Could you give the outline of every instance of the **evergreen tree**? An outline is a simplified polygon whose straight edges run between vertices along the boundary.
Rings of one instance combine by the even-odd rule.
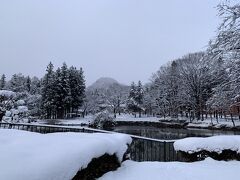
[[[137,103],[139,113],[139,117],[141,117],[141,114],[143,107],[142,108],[143,103],[144,93],[141,81],[138,81],[138,83],[135,96],[135,100]]]
[[[14,74],[8,84],[9,84],[7,88],[15,92],[23,92],[27,89],[25,87],[26,80],[24,76],[20,73],[21,74]]]
[[[60,78],[61,92],[62,90],[61,95],[63,99],[63,104],[64,110],[63,109],[64,116],[65,114],[70,112],[71,100],[71,96],[69,76],[69,71],[67,66],[64,62],[61,68]]]
[[[43,80],[42,87],[43,85],[42,92],[42,99],[43,108],[49,118],[63,118],[67,116],[71,112],[76,112],[81,105],[82,105],[85,98],[85,82],[83,73],[83,69],[77,70],[74,66],[68,68],[65,62],[61,68],[57,68],[56,72],[53,71],[53,66],[51,62],[47,68],[47,72]]]
[[[28,76],[27,75],[26,82],[26,88],[27,92],[30,92],[31,90],[31,78]]]
[[[40,94],[41,93],[41,89],[42,87],[41,82],[37,77],[33,77],[31,80],[31,87],[30,94]]]
[[[69,80],[71,95],[71,103],[72,111],[74,111],[78,110],[79,107],[83,105],[83,102],[85,98],[85,81],[82,68],[79,69],[81,70],[77,70],[75,67],[70,67],[69,72]]]
[[[65,103],[64,105],[65,99],[65,93],[63,89],[62,80],[62,73],[60,68],[58,68],[55,73],[55,76],[53,85],[52,89],[53,88],[54,95],[53,96],[53,103],[55,110],[55,117],[58,118],[64,118],[64,113]]]
[[[46,73],[43,79],[42,85],[42,89],[41,93],[42,97],[42,107],[41,105],[44,115],[44,117],[50,119],[53,117],[55,105],[54,107],[54,88],[55,77],[55,73],[53,68],[54,68],[53,64],[50,62],[48,66],[47,65]]]
[[[138,90],[134,82],[132,82],[130,89],[130,90],[127,102],[127,106],[128,110],[134,113],[136,118],[136,111],[137,113],[139,109],[138,108],[138,104],[136,100],[137,94],[137,90]]]
[[[5,74],[2,74],[0,81],[0,90],[4,89],[4,88],[6,84],[6,78]]]

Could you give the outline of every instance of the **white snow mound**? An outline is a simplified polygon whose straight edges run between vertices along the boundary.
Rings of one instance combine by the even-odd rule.
[[[179,140],[177,140],[174,144],[174,146],[175,150],[180,151],[186,152],[192,154],[190,153],[198,152],[204,150],[211,152],[215,152],[220,154],[223,150],[230,150],[235,151],[238,153],[240,153],[240,135],[230,135],[228,136],[214,136],[205,138],[195,137],[187,138]]]
[[[240,175],[240,162],[236,161],[231,161],[227,162],[223,161],[216,161],[209,158],[203,161],[191,163],[175,162],[143,162],[125,161],[120,168],[116,171],[107,173],[98,180],[235,180],[239,179]]]
[[[113,134],[95,133],[91,134],[87,133],[61,133],[41,134],[23,131],[0,129],[0,179],[7,180],[14,180],[18,179],[27,180],[68,180],[73,178],[80,169],[86,168],[93,158],[100,157],[106,153],[110,155],[116,154],[120,162],[122,159],[123,155],[127,149],[127,144],[131,143],[131,139],[130,136],[122,134]]]

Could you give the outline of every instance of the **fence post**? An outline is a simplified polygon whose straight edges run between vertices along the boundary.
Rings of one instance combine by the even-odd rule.
[[[166,162],[166,141],[163,142],[164,146],[164,162]]]

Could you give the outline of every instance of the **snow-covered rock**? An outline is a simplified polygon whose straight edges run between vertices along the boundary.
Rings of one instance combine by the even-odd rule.
[[[120,168],[116,171],[107,173],[98,180],[235,180],[239,179],[240,175],[240,162],[234,161],[227,162],[223,161],[216,161],[209,158],[203,161],[191,163],[173,162],[141,162],[125,161]]]
[[[203,151],[204,150],[210,152],[222,153],[223,150],[230,150],[235,151],[238,153],[240,153],[240,135],[230,135],[228,136],[216,136],[208,137],[204,138],[196,137],[187,138],[175,141],[174,146],[175,150],[180,151],[186,152],[191,154],[197,152]]]
[[[120,162],[122,159],[123,155],[127,149],[127,144],[131,143],[131,139],[128,135],[113,133],[115,134],[95,133],[91,134],[83,133],[61,133],[41,134],[23,131],[0,129],[0,179],[5,180],[15,180],[19,179],[24,180],[68,180],[73,178],[79,170],[86,168],[93,158],[98,158],[106,153],[110,155],[116,154]]]

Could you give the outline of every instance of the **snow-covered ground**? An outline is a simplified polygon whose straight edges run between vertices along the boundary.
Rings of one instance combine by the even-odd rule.
[[[79,126],[92,124],[93,120],[93,116],[86,116],[85,118],[79,117],[80,118],[68,119],[60,119],[44,120],[37,120],[37,122],[33,122],[32,124],[45,124],[62,125],[79,125]]]
[[[122,134],[113,134],[95,133],[91,134],[81,133],[63,133],[41,134],[16,130],[10,130],[0,129],[0,179],[4,180],[67,180],[72,179],[79,170],[87,167],[88,163],[94,158],[100,157],[106,153],[110,155],[116,154],[121,162],[123,155],[127,149],[127,144],[131,142],[131,138],[129,136]]]
[[[202,121],[197,121],[195,120],[187,125],[187,128],[207,128],[205,129],[212,127],[216,129],[226,128],[230,128],[234,127],[232,122],[228,117],[228,120],[219,118],[218,122],[214,119],[213,119],[212,123],[210,118],[209,118]],[[75,125],[80,125],[78,126],[92,124],[94,117],[93,115],[89,115],[91,116],[87,116],[84,118],[67,119],[47,120],[39,120],[34,124],[48,124]],[[169,121],[170,124],[172,119],[167,117],[165,118],[161,118],[143,115],[140,119],[137,115],[136,119],[133,114],[122,114],[117,116],[115,120],[116,121],[135,122],[158,122],[165,121],[163,122]],[[240,122],[239,120],[235,120],[235,125],[236,127],[240,127]],[[185,120],[189,123],[189,119],[179,117],[179,120]]]
[[[32,123],[34,124],[52,124],[73,125],[80,125],[78,126],[84,125],[88,125],[93,123],[94,117],[95,116],[91,115],[89,116],[84,117],[86,118],[79,117],[81,118],[68,119],[64,119],[46,120],[37,120],[37,122]],[[133,115],[127,114],[123,114],[121,115],[117,115],[115,121],[119,121],[134,122],[159,122],[159,118],[155,117],[144,116],[144,114],[140,119],[139,117],[135,118]]]
[[[234,161],[224,162],[226,161],[216,161],[209,158],[203,161],[191,163],[173,162],[143,162],[139,163],[139,162],[128,161],[124,162],[120,168],[116,171],[107,173],[98,180],[235,180],[239,179],[240,175],[240,162]]]
[[[221,128],[230,128],[234,127],[233,123],[232,122],[229,117],[226,121],[226,119],[222,119],[220,118],[217,123],[216,119],[213,119],[212,123],[210,118],[209,118],[202,121],[194,121],[193,123],[189,123],[187,127],[196,128],[206,128],[210,127]],[[238,120],[234,120],[235,126],[237,126],[235,127],[240,126],[240,121]]]
[[[141,121],[144,122],[159,122],[159,118],[155,117],[142,115],[141,119],[140,117],[139,119],[138,114],[136,118],[135,119],[134,115],[128,114],[124,114],[120,115],[117,115],[116,120],[117,121],[123,121],[134,122],[138,121],[137,122]]]
[[[227,120],[223,118],[219,118],[218,122],[213,118],[212,122],[210,118],[204,119],[204,121],[199,121],[195,120],[187,125],[188,128],[207,128],[211,127],[218,128],[230,128],[235,127],[230,119],[230,117],[229,116]],[[165,121],[163,122],[169,121],[170,124],[172,120],[172,118],[168,117],[164,118],[154,117],[142,115],[142,116],[140,119],[137,115],[136,119],[133,115],[127,114],[117,115],[116,121],[136,122],[158,122]],[[188,119],[184,117],[179,117],[178,120],[183,121],[189,122],[189,119]],[[238,120],[236,120],[236,116],[234,122],[236,127],[240,126],[240,121]],[[173,122],[177,122],[177,119],[176,121]]]
[[[224,150],[231,150],[240,153],[240,135],[234,135],[230,136],[216,136],[208,137],[204,138],[196,137],[187,138],[175,141],[174,146],[175,150],[180,151],[191,153],[198,152],[204,150],[211,152],[215,152],[220,153]]]

